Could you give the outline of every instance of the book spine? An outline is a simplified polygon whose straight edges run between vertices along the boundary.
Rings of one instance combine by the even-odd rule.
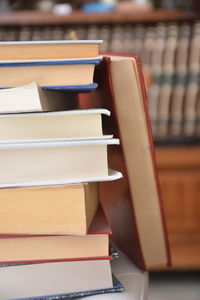
[[[184,111],[184,117],[183,134],[185,137],[189,137],[194,135],[195,133],[196,117],[196,111],[198,95],[199,87],[200,79],[199,81],[200,59],[200,22],[196,22],[193,27],[192,40],[191,38],[189,58],[188,71],[188,80],[186,90],[185,104]]]
[[[175,62],[175,72],[174,85],[172,93],[171,108],[171,118],[170,131],[170,135],[174,137],[181,137],[182,132],[183,116],[184,99],[185,93],[185,88],[187,80],[187,70],[188,54],[190,39],[191,29],[190,25],[187,23],[180,26],[179,31],[179,35],[177,45],[176,57]]]
[[[141,25],[136,25],[135,28],[134,32],[133,45],[133,53],[139,56],[141,55],[141,52],[143,47],[143,43],[144,39],[145,29],[144,25],[139,24]]]
[[[109,50],[111,34],[111,28],[105,25],[99,28],[99,39],[102,40],[103,40],[103,42],[100,46],[100,52],[108,52]]]
[[[151,62],[150,60],[150,65],[152,72],[153,81],[152,85],[148,88],[147,92],[148,96],[148,103],[151,122],[152,130],[154,137],[156,137],[157,126],[158,120],[158,107],[160,91],[162,79],[162,64],[164,51],[166,35],[166,25],[162,23],[156,26],[155,31],[155,38],[154,42],[155,44],[154,51],[152,51]]]
[[[133,41],[134,27],[131,25],[126,25],[123,30],[124,31],[123,38],[123,53],[125,53],[130,54],[128,53],[133,53]]]
[[[109,51],[111,52],[118,53],[122,53],[123,51],[123,29],[121,25],[117,25],[115,26],[114,27],[112,33],[110,44]]]
[[[143,70],[145,72],[149,72],[150,70],[151,64],[151,60],[152,54],[155,49],[155,29],[153,26],[149,26],[146,28],[143,45],[141,52],[140,58],[142,62]]]
[[[168,127],[169,123],[170,107],[170,102],[172,91],[174,71],[174,64],[175,54],[177,43],[177,41],[178,29],[176,24],[169,24],[168,27],[167,32],[168,30],[167,36],[164,53],[163,60],[163,68],[162,81],[158,110],[158,124],[156,133],[157,137],[161,138],[162,139],[167,137],[169,132]]]

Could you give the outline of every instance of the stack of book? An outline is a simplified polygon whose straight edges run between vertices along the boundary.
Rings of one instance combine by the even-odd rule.
[[[0,186],[0,263],[5,266],[0,269],[0,295],[5,299],[38,297],[42,298],[75,297],[91,294],[118,291],[122,290],[120,283],[113,280],[110,264],[111,254],[108,247],[108,236],[141,270],[147,270],[156,265],[169,265],[170,256],[156,166],[143,77],[139,58],[135,56],[113,56],[108,54],[103,57],[98,57],[98,43],[81,41],[67,42],[47,42],[5,43],[0,45],[0,53],[3,60],[0,63],[0,107],[1,111],[0,122],[2,130],[0,134],[0,161],[1,165]]]
[[[5,44],[0,50],[5,56],[0,68],[1,78],[6,80],[0,83],[1,88],[0,93],[0,121],[2,129],[0,135],[1,168],[0,185],[0,299],[26,299],[38,297],[42,299],[51,299],[80,297],[86,295],[123,291],[123,286],[112,275],[110,263],[112,256],[109,249],[109,237],[111,230],[99,201],[98,182],[114,180],[122,177],[121,173],[110,170],[108,166],[107,149],[111,145],[119,145],[119,140],[103,133],[102,115],[109,117],[110,113],[107,109],[85,109],[69,110],[68,101],[75,102],[77,91],[92,89],[96,86],[93,82],[94,61],[98,63],[99,58],[69,59],[70,54],[66,51],[72,49],[72,54],[87,57],[90,48],[94,48],[94,52],[98,52],[98,42],[84,43],[75,43],[45,44],[37,43],[24,45],[16,44],[9,46]],[[75,53],[76,47],[81,45],[82,52]],[[57,58],[50,57],[53,53]],[[44,60],[47,54],[49,58]]]

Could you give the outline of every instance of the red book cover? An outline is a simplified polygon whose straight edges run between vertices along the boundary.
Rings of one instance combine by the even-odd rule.
[[[63,235],[58,236],[54,235],[0,235],[0,243],[1,251],[0,258],[3,251],[5,252],[5,246],[1,242],[7,240],[8,245],[6,247],[9,248],[9,239],[11,242],[15,240],[17,241],[17,246],[14,242],[12,249],[7,250],[14,252],[27,252],[30,246],[29,243],[30,242],[33,247],[31,250],[35,254],[39,256],[37,246],[35,249],[34,246],[38,244],[31,243],[35,239],[39,239],[39,242],[43,245],[49,246],[48,241],[46,244],[44,239],[52,239],[51,245],[54,245],[55,253],[58,253],[56,247],[57,249],[57,243],[61,243],[60,242],[59,238],[68,237]],[[109,251],[107,251],[107,255],[103,256],[82,257],[78,257],[68,258],[69,257],[59,258],[57,257],[49,259],[35,259],[11,260],[5,261],[0,259],[0,265],[23,264],[41,263],[50,262],[72,261],[93,260],[98,260],[111,259],[113,255],[109,255]],[[108,236],[112,233],[109,225],[105,215],[101,207],[99,207],[92,223],[90,227],[88,232],[88,236],[92,235],[97,237],[98,240],[98,235],[108,235]],[[81,243],[85,236],[76,236],[73,238],[77,241],[73,244],[74,240],[73,239],[65,242],[69,243],[73,243],[72,248],[77,246],[81,247]],[[48,253],[49,249],[47,246],[44,250]],[[108,248],[108,240],[106,245],[104,246]],[[91,242],[89,241],[88,247],[90,246]],[[96,240],[97,244],[99,242]],[[100,239],[101,242],[101,236]]]
[[[148,114],[145,88],[140,60],[137,56],[132,55],[119,58],[120,62],[116,62],[108,57],[104,57],[102,63],[96,68],[94,82],[98,82],[98,89],[89,94],[85,95],[81,94],[79,100],[79,107],[84,108],[97,107],[106,108],[111,111],[111,120],[106,119],[104,124],[109,134],[112,133],[121,140],[121,145],[118,149],[110,147],[109,154],[109,166],[113,169],[123,172],[123,178],[115,182],[105,182],[100,184],[100,200],[111,227],[112,231],[112,239],[116,245],[124,251],[140,269],[146,270],[157,265],[170,266],[170,254],[162,201],[157,170],[152,136],[150,122]],[[140,130],[144,136],[144,142],[140,137]],[[137,159],[141,160],[141,169],[138,165]],[[141,159],[141,158],[147,159],[146,166]],[[137,91],[132,87],[137,82]],[[153,191],[151,194],[151,181]],[[127,143],[127,136],[129,140]],[[131,155],[133,159],[131,162]],[[142,167],[143,163],[145,168]],[[144,194],[143,198],[140,197]]]

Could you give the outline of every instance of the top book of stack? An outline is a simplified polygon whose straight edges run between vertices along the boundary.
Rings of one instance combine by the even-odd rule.
[[[99,44],[103,42],[100,40],[89,40],[91,41],[81,40],[66,41],[60,40],[62,41],[36,41],[14,42],[0,42],[0,56],[1,60],[17,60],[52,59],[63,59],[84,58],[88,58],[97,57],[99,54]]]

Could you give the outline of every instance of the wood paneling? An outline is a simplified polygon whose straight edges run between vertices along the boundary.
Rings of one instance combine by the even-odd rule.
[[[172,253],[173,268],[200,268],[200,147],[179,147],[175,148],[156,148],[156,154],[162,192],[163,196],[164,206]]]

